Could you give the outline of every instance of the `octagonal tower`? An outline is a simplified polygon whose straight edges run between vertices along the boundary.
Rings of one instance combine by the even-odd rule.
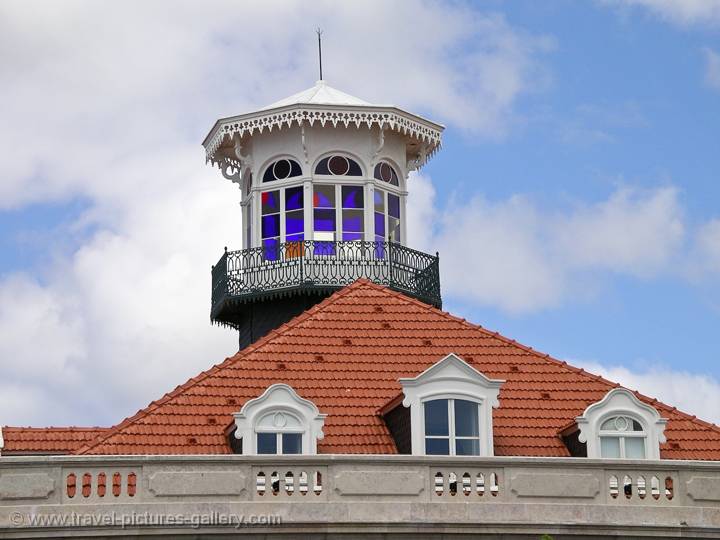
[[[366,278],[437,306],[441,305],[438,256],[415,251],[407,246],[406,207],[408,173],[423,166],[440,147],[442,126],[393,106],[373,105],[328,86],[324,81],[318,81],[314,87],[275,103],[258,111],[218,120],[204,141],[208,163],[218,166],[224,177],[238,184],[241,192],[243,250],[225,252],[212,270],[212,321],[239,329],[242,348],[335,291],[359,278]]]

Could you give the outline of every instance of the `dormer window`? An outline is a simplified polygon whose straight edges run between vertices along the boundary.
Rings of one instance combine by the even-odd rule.
[[[434,399],[423,402],[425,437],[425,455],[480,455],[480,433],[479,403],[463,399]]]
[[[320,413],[316,406],[310,401],[302,398],[287,384],[273,384],[259,397],[248,401],[239,412],[234,414],[236,428],[234,437],[243,441],[242,452],[249,455],[262,454],[315,454],[317,450],[317,440],[323,438],[322,429],[326,415]]]
[[[587,456],[591,458],[626,459],[660,459],[659,444],[665,442],[664,430],[667,420],[661,418],[656,409],[642,402],[631,391],[621,388],[612,389],[601,401],[589,406],[581,417],[576,419],[580,432],[579,441],[587,444]]]
[[[498,396],[503,380],[491,380],[455,355],[450,354],[414,378],[400,379],[404,395],[403,405],[410,408],[412,455],[464,455],[493,456],[492,409],[499,405]]]
[[[280,159],[269,165],[266,169],[263,175],[263,183],[286,179],[300,176],[303,174],[299,163],[291,159]]]
[[[315,174],[318,175],[345,176],[362,176],[362,170],[359,164],[354,160],[342,155],[332,155],[319,161],[315,169]]]

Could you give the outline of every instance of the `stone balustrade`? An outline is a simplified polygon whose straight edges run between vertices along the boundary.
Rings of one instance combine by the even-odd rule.
[[[569,458],[484,458],[320,455],[316,456],[104,456],[0,457],[0,537],[44,537],[57,534],[98,537],[124,535],[173,536],[203,533],[203,538],[233,532],[259,538],[274,534],[355,534],[364,537],[470,534],[504,535],[508,538],[537,538],[546,533],[556,538],[616,535],[623,538],[678,536],[720,538],[720,462],[590,460]]]

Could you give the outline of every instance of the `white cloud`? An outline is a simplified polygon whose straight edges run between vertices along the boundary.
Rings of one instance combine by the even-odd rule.
[[[705,48],[704,51],[706,62],[705,80],[708,86],[716,90],[720,90],[720,54],[709,48]]]
[[[617,382],[626,387],[640,392],[650,397],[654,397],[667,404],[676,407],[684,412],[695,415],[704,420],[720,425],[720,382],[708,375],[696,374],[661,367],[657,367],[644,371],[634,371],[622,366],[613,366],[605,367],[597,363],[571,362],[576,366],[581,367],[592,373],[600,375],[611,381]]]
[[[674,258],[683,247],[684,231],[683,215],[676,189],[660,188],[646,191],[620,187],[605,200],[592,204],[578,204],[573,208],[562,210],[544,209],[527,197],[516,195],[506,200],[490,201],[480,196],[460,201],[452,199],[445,208],[432,208],[434,190],[428,178],[418,175],[412,179],[412,192],[419,193],[418,198],[409,198],[408,229],[420,232],[410,239],[421,249],[440,252],[444,295],[497,307],[512,312],[531,312],[555,306],[569,299],[586,297],[599,287],[603,275],[610,273],[649,278],[668,271]]]
[[[696,24],[720,24],[720,0],[604,0],[604,3],[629,7],[639,7],[644,8],[656,15],[674,24],[684,26]]]
[[[209,273],[223,246],[240,247],[239,192],[205,164],[200,141],[216,118],[246,111],[312,85],[316,74],[315,26],[324,28],[324,69],[330,85],[378,103],[392,101],[484,137],[506,134],[516,120],[515,103],[526,93],[542,85],[546,77],[537,57],[553,46],[549,38],[525,34],[498,16],[480,13],[462,5],[431,4],[420,0],[338,3],[330,1],[239,2],[224,0],[194,4],[160,1],[150,3],[131,0],[123,3],[9,1],[0,3],[0,75],[3,109],[0,139],[4,157],[0,162],[0,208],[20,208],[30,203],[82,199],[89,207],[69,230],[79,237],[81,246],[71,253],[60,252],[32,273],[0,277],[0,424],[111,424],[236,350],[236,333],[209,325]]]

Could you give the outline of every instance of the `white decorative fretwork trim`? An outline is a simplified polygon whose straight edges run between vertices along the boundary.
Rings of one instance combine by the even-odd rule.
[[[341,125],[345,127],[353,125],[358,128],[364,126],[371,130],[375,125],[382,129],[389,129],[416,139],[422,143],[418,156],[418,167],[423,165],[439,149],[441,142],[441,134],[444,127],[396,108],[378,107],[339,107],[296,105],[272,110],[259,112],[218,120],[204,141],[207,161],[216,164],[222,160],[215,154],[225,139],[237,135],[241,138],[247,134],[252,135],[256,132],[261,133],[266,130],[289,128],[294,124],[301,126],[306,123],[312,127],[316,122],[323,126],[330,124],[334,127]]]

